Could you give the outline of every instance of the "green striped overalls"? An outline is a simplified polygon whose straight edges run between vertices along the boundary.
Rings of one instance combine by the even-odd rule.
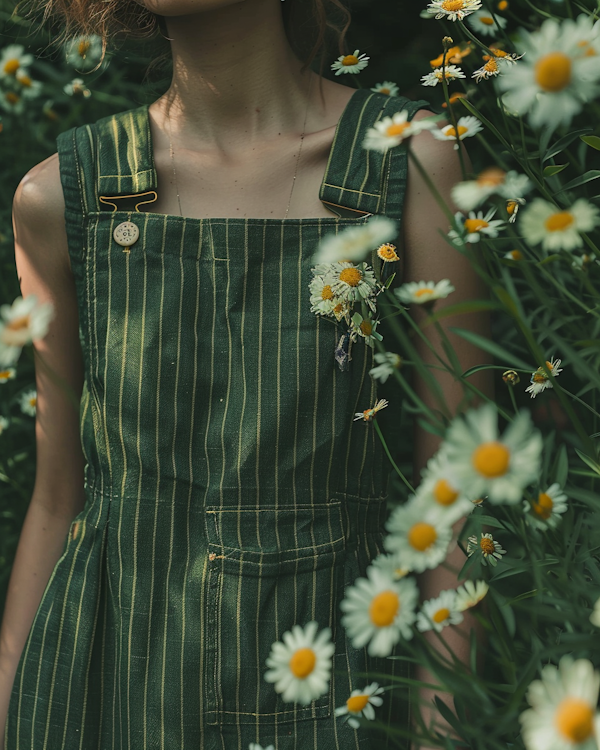
[[[407,173],[407,153],[404,145],[383,154],[361,148],[365,132],[378,119],[408,107],[411,116],[426,104],[362,89],[355,92],[339,122],[319,197],[333,212],[330,218],[285,219],[219,218],[195,219],[135,210],[158,188],[146,105],[62,133],[57,139],[71,267],[76,286],[85,382],[80,407],[81,440],[85,457],[85,508],[75,518],[38,609],[17,669],[8,715],[5,750],[247,750],[250,741],[282,750],[380,750],[388,742],[371,728],[354,729],[333,714],[355,688],[363,688],[379,672],[400,672],[398,660],[368,659],[366,649],[353,649],[340,622],[343,590],[364,574],[369,562],[382,551],[389,463],[373,425],[352,419],[384,395],[393,403],[377,417],[391,443],[399,438],[400,394],[370,378],[374,351],[359,341],[352,348],[350,369],[342,372],[333,356],[344,326],[310,312],[311,258],[321,237],[380,214],[401,220]],[[331,628],[336,647],[329,693],[305,706],[285,702],[263,678],[271,645],[295,624],[305,625],[312,620]],[[377,719],[406,724],[405,705],[400,691],[386,692]],[[136,224],[140,237],[128,248],[116,243],[113,232],[125,220]]]

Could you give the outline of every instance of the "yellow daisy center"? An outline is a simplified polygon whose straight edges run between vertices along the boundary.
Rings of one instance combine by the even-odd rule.
[[[369,615],[372,623],[378,627],[385,627],[391,625],[395,618],[400,608],[400,601],[397,593],[393,591],[384,591],[374,597],[369,608]]]
[[[24,76],[19,77],[19,83],[25,87],[31,87],[32,83],[32,79],[28,76],[26,75],[22,75]]]
[[[382,93],[389,95],[390,93],[390,89],[386,87],[383,87],[379,89],[379,92]]]
[[[436,613],[432,616],[432,620],[436,623],[439,624],[443,622],[449,618],[450,612],[448,608],[442,608],[434,612]]]
[[[481,16],[479,19],[480,22],[485,25],[491,26],[494,24],[494,20],[492,17],[486,16]]]
[[[490,73],[494,73],[499,70],[498,69],[498,65],[497,63],[494,59],[490,59],[483,67],[486,72]]]
[[[91,45],[92,44],[88,41],[81,40],[78,46],[78,54],[83,58],[85,58],[88,51]]]
[[[404,123],[399,123],[393,124],[387,128],[386,132],[387,136],[391,137],[395,136],[402,135],[406,129],[410,127],[409,121]]]
[[[322,288],[321,296],[323,300],[330,300],[334,297],[331,286],[329,285],[324,285],[323,290]]]
[[[290,670],[295,677],[299,679],[305,679],[314,669],[316,662],[316,656],[313,650],[309,648],[300,648],[292,656],[289,663]]]
[[[17,104],[19,102],[20,98],[18,95],[13,92],[8,92],[5,94],[5,98],[9,103],[13,104]]]
[[[388,262],[395,261],[399,260],[399,256],[397,255],[395,246],[391,244],[385,244],[379,247],[377,252],[379,257]]]
[[[419,522],[414,524],[408,533],[408,541],[411,546],[418,551],[423,552],[433,545],[437,538],[437,533],[434,527],[430,524],[423,522]]]
[[[553,506],[553,501],[551,497],[546,493],[539,493],[538,500],[537,502],[532,503],[532,507],[535,513],[540,516],[545,520],[551,517]]]
[[[507,206],[506,209],[508,214],[511,215],[514,213],[517,208],[518,204],[518,201],[512,200],[507,202]]]
[[[339,275],[339,279],[344,282],[350,286],[354,287],[358,286],[362,278],[362,274],[360,270],[356,268],[344,268]]]
[[[518,261],[518,260],[522,260],[522,253],[518,250],[514,250],[510,251],[510,256],[511,254],[512,259]]]
[[[489,223],[481,219],[466,219],[464,223],[465,227],[469,233],[478,232],[485,227],[489,227]]]
[[[464,126],[459,125],[458,128],[458,135],[459,137],[463,135],[468,132],[468,128]],[[452,137],[456,138],[456,129],[452,126],[446,131],[446,135]]]
[[[483,553],[489,555],[493,554],[495,552],[495,548],[493,540],[487,537],[482,537],[480,541],[480,547]]]
[[[354,55],[348,55],[343,58],[342,63],[344,66],[348,66],[355,65],[359,62],[359,59]]]
[[[491,167],[488,169],[484,169],[477,178],[477,184],[483,187],[495,187],[498,185],[502,185],[506,177],[506,172],[498,167]]]
[[[5,73],[10,75],[14,75],[19,68],[20,67],[20,63],[18,59],[9,59],[4,65],[3,69]]]
[[[571,742],[576,743],[582,743],[592,736],[594,728],[594,712],[591,706],[586,702],[578,698],[566,698],[558,705],[555,716],[555,724],[561,734]]]
[[[9,322],[6,326],[10,331],[16,331],[24,329],[29,326],[29,315],[16,318]]]
[[[502,11],[506,10],[508,8],[508,4],[507,0],[500,0],[500,2],[498,4],[498,9]]]
[[[346,703],[349,712],[354,713],[358,713],[362,711],[366,706],[368,704],[369,696],[364,694],[353,696],[347,699]]]
[[[434,293],[434,289],[430,287],[425,287],[423,288],[417,289],[414,293],[415,298],[416,297],[421,297],[425,295],[429,295]]]
[[[572,68],[571,59],[565,54],[561,52],[553,52],[542,56],[535,66],[535,78],[537,83],[543,90],[551,92],[557,92],[562,90],[570,84],[572,75]]]
[[[562,231],[574,223],[574,217],[569,211],[553,213],[545,222],[545,227],[549,232],[558,231]]]
[[[444,0],[441,5],[442,9],[447,11],[452,12],[458,11],[464,8],[465,4],[464,0]]]
[[[496,441],[483,443],[476,448],[472,456],[472,462],[475,469],[484,476],[490,478],[498,477],[506,474],[510,461],[510,451],[506,446]]]
[[[4,371],[0,371],[0,380],[5,380],[9,379],[10,375],[11,374],[9,370],[2,370]]]
[[[340,314],[343,312],[343,303],[338,303],[333,309],[333,311],[334,313],[339,315]]]
[[[368,321],[367,320],[363,320],[360,325],[360,328],[362,332],[365,336],[370,336],[372,333],[373,328],[372,324]]]
[[[455,502],[459,495],[449,483],[447,480],[442,478],[437,481],[434,487],[433,492],[435,499],[440,505],[447,506],[451,505]]]

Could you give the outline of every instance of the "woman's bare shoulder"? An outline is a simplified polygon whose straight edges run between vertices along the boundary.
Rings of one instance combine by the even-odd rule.
[[[61,265],[69,263],[65,222],[65,204],[60,175],[58,153],[55,153],[31,168],[22,178],[15,192],[13,202],[13,221],[16,244],[29,253],[44,253],[47,262]]]

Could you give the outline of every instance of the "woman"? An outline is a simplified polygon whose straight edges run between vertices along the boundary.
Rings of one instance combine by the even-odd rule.
[[[365,678],[360,672],[392,672],[400,663],[367,658],[366,649],[352,649],[339,622],[343,593],[381,551],[388,464],[374,430],[351,419],[384,392],[367,373],[374,363],[370,347],[354,345],[350,369],[341,371],[332,355],[341,332],[310,312],[307,285],[318,239],[379,214],[403,220],[404,280],[451,278],[456,290],[452,302],[482,294],[468,261],[439,238],[448,225],[421,178],[400,148],[396,167],[387,175],[382,158],[356,147],[356,134],[385,113],[406,108],[415,120],[432,115],[423,105],[341,85],[315,74],[298,58],[301,6],[285,30],[280,0],[149,0],[103,4],[84,0],[59,6],[75,31],[107,30],[117,15],[126,12],[131,25],[159,21],[171,44],[173,77],[169,90],[153,103],[60,134],[57,152],[25,175],[14,198],[15,252],[22,293],[54,302],[57,314],[38,352],[81,398],[80,421],[56,381],[37,369],[37,481],[15,560],[3,630],[5,750],[21,747],[148,750],[158,748],[246,749],[252,741],[280,749],[384,748],[385,736],[336,721],[334,711]],[[330,691],[306,704],[286,701],[264,677],[271,646],[294,626],[314,621],[331,630],[335,649]],[[413,137],[412,147],[446,201],[460,174],[453,146],[424,134]],[[438,447],[432,434],[416,428],[414,476]],[[457,582],[436,570],[436,580],[421,579],[423,599]],[[399,392],[381,423],[397,441]],[[463,390],[440,376],[448,404],[456,407]],[[378,718],[402,723],[390,692]],[[485,333],[486,319],[464,321],[457,315],[448,321]],[[465,369],[482,360],[463,344],[460,354]],[[339,1],[314,0],[309,17],[325,19],[318,12]],[[417,382],[416,391],[430,404],[431,397]]]

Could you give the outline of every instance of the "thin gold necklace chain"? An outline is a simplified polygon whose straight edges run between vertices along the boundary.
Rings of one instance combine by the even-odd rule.
[[[307,99],[307,103],[303,127],[303,131],[301,135],[300,145],[296,162],[292,185],[284,218],[287,218],[297,175],[298,168],[305,132],[310,98],[310,94],[312,86],[312,77],[309,83],[309,89]],[[181,205],[176,172],[174,158],[174,154],[172,142],[171,132],[170,113],[168,115],[170,152],[171,160],[174,176],[180,215],[183,216]]]

